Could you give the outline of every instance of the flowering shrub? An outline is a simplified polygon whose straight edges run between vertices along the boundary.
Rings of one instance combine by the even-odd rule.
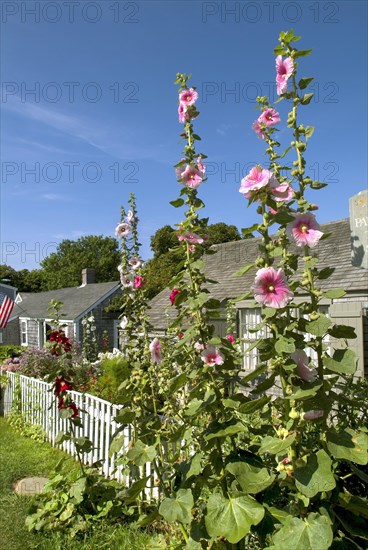
[[[43,379],[47,378],[56,368],[57,362],[56,354],[54,354],[49,350],[42,348],[32,347],[34,348],[27,348],[20,357],[18,370],[21,374],[32,377]]]

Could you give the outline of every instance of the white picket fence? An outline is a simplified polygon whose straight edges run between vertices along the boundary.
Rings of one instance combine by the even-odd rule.
[[[75,428],[75,437],[85,436],[93,442],[93,449],[89,452],[82,455],[83,461],[87,466],[97,461],[102,461],[101,473],[108,478],[114,478],[128,487],[131,482],[129,476],[123,472],[124,466],[118,464],[118,459],[128,450],[132,440],[132,426],[127,426],[118,435],[122,438],[123,444],[118,454],[114,453],[110,456],[109,449],[114,435],[118,428],[115,418],[121,406],[109,402],[94,396],[70,390],[70,396],[81,411],[80,415],[82,426]],[[77,457],[75,446],[71,441],[65,441],[59,445],[55,443],[58,433],[68,429],[68,420],[59,418],[56,400],[52,390],[52,384],[12,372],[5,372],[8,382],[3,393],[3,406],[4,416],[8,415],[11,410],[15,394],[17,381],[19,380],[21,395],[21,411],[26,421],[42,427],[49,442],[54,446],[61,448],[70,455]],[[157,476],[151,463],[147,463],[144,467],[140,468],[142,477],[149,476],[145,494],[148,499],[158,498]]]

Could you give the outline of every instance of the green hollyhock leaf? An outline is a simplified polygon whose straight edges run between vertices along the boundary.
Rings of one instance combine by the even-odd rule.
[[[182,198],[178,198],[178,199],[171,201],[170,202],[171,205],[176,208],[183,206],[185,203],[185,202]]]
[[[116,421],[121,424],[129,424],[135,419],[136,413],[132,410],[128,408],[124,409],[122,409],[117,413],[116,417]]]
[[[299,81],[298,85],[300,89],[304,89],[315,79],[312,77],[308,78],[303,78]]]
[[[311,188],[316,190],[321,189],[327,186],[329,184],[322,182],[320,182],[316,180],[314,180],[310,185]]]
[[[253,263],[251,264],[247,264],[249,265],[244,266],[237,271],[234,275],[237,276],[241,276],[243,275],[252,269],[255,269],[255,264]]]
[[[295,59],[301,57],[308,56],[313,50],[311,49],[307,49],[309,50],[303,50],[295,51],[293,54],[293,58]]]
[[[289,516],[282,527],[274,536],[272,541],[273,545],[267,550],[329,550],[333,539],[333,533],[329,519],[325,516],[320,515],[316,513],[310,513],[305,520]]]
[[[327,331],[327,330],[331,324],[331,320],[323,314],[319,314],[321,315],[316,320],[310,321],[306,323],[306,328],[307,332],[315,336],[322,337]]]
[[[306,126],[305,131],[305,135],[307,140],[308,139],[313,135],[315,128],[312,126]]]
[[[120,495],[122,499],[123,499],[125,503],[135,502],[137,498],[140,494],[146,487],[147,483],[151,476],[147,476],[143,478],[138,480],[132,484],[129,488],[123,491]]]
[[[333,337],[338,338],[352,339],[357,338],[354,327],[346,325],[338,325],[336,324],[328,330],[328,334]]]
[[[323,293],[323,296],[329,298],[333,299],[336,298],[340,298],[346,295],[346,291],[342,288],[335,288],[337,289],[332,289],[327,291]]]
[[[124,435],[120,435],[120,436],[114,438],[111,444],[110,443],[109,454],[110,457],[115,453],[119,452],[121,448],[124,444],[125,440],[125,436]]]
[[[192,517],[192,509],[194,505],[194,501],[192,493],[190,489],[179,489],[174,498],[165,498],[161,503],[159,509],[159,513],[163,516],[166,521],[171,522],[177,521],[184,524],[190,524]]]
[[[71,437],[70,434],[63,432],[59,432],[56,437],[55,440],[55,444],[60,444],[64,442],[65,441],[69,441]]]
[[[248,402],[241,404],[238,408],[238,412],[249,414],[261,409],[271,400],[271,396],[262,396],[261,398],[248,401]]]
[[[138,466],[142,466],[148,462],[151,462],[155,458],[156,454],[156,450],[154,446],[146,446],[141,440],[137,440],[134,446],[128,451],[127,456],[129,460],[133,462]]]
[[[301,400],[309,398],[316,395],[322,384],[322,383],[317,381],[314,383],[308,383],[305,388],[300,388],[290,395],[286,397],[286,399],[299,400],[297,399]]]
[[[74,503],[78,504],[82,502],[83,501],[86,487],[86,478],[82,477],[72,484],[70,488],[69,493],[71,497],[74,501]]]
[[[265,510],[255,499],[246,495],[231,496],[227,499],[222,495],[217,493],[210,496],[207,505],[207,514],[205,518],[206,529],[211,537],[225,537],[230,543],[235,544],[241,540],[250,530],[252,525],[256,525],[262,520]]]
[[[293,340],[280,336],[277,340],[275,344],[275,348],[276,352],[280,355],[283,353],[293,353],[295,350],[295,344]]]
[[[174,378],[170,380],[169,390],[171,394],[175,393],[178,389],[182,388],[187,382],[187,378],[186,373],[181,373],[181,374]]]
[[[301,100],[301,104],[304,105],[305,105],[309,104],[313,97],[314,93],[306,93],[308,94],[304,94]]]
[[[324,360],[324,364],[330,371],[335,372],[342,374],[355,374],[356,368],[357,358],[355,352],[349,349],[341,349],[335,351],[332,358],[327,356]]]
[[[193,416],[199,410],[203,403],[203,400],[200,400],[196,398],[195,398],[191,400],[190,403],[185,411],[185,415],[189,416]]]
[[[266,453],[278,455],[285,453],[295,440],[296,436],[296,432],[284,439],[280,439],[275,437],[269,436],[264,437],[261,444],[259,451],[260,454],[264,454]]]
[[[332,462],[327,453],[321,449],[315,454],[309,455],[306,467],[298,468],[294,471],[294,476],[297,489],[304,495],[309,498],[311,498],[320,492],[333,490],[336,485],[334,477],[331,470]]]
[[[246,431],[243,424],[239,422],[236,423],[217,424],[217,426],[211,427],[211,433],[210,433],[204,437],[208,441],[215,438],[224,437]]]
[[[235,462],[226,465],[226,470],[234,476],[240,485],[243,491],[250,494],[255,494],[262,491],[271,485],[275,479],[275,475],[270,475],[266,467],[261,468],[244,462]]]
[[[368,458],[367,448],[368,446],[368,438],[367,434],[361,431],[359,432],[348,428],[339,432],[335,430],[330,430],[327,434],[327,446],[329,451],[334,458],[347,460],[362,465],[366,465]]]

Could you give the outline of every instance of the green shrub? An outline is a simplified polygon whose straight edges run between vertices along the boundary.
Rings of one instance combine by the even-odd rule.
[[[4,361],[6,359],[10,357],[12,357],[19,356],[23,350],[24,349],[20,346],[2,345],[0,345],[0,363]]]

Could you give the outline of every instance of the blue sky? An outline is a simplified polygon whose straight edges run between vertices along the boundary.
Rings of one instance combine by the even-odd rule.
[[[172,166],[181,158],[180,125],[177,119],[177,91],[173,83],[177,72],[192,73],[191,83],[197,87],[200,97],[197,106],[201,113],[195,128],[202,138],[201,151],[208,155],[208,181],[199,189],[206,206],[204,213],[212,223],[223,221],[241,228],[257,222],[255,206],[248,207],[238,191],[241,179],[254,164],[263,162],[264,144],[252,133],[251,124],[258,115],[254,108],[256,95],[275,95],[275,58],[273,52],[280,31],[291,28],[302,36],[301,49],[313,48],[313,54],[300,62],[300,77],[314,76],[315,98],[302,116],[302,122],[317,127],[307,152],[307,165],[310,175],[330,185],[308,197],[319,204],[318,221],[323,222],[348,217],[348,197],[367,187],[367,105],[367,5],[365,1],[238,2],[194,1],[100,1],[58,2],[2,1],[2,96],[1,261],[18,269],[33,268],[65,238],[73,239],[92,234],[113,236],[122,204],[126,204],[130,191],[136,194],[139,214],[143,257],[150,258],[150,237],[159,227],[180,222],[181,213],[169,204],[181,191]],[[278,105],[282,120],[287,120],[284,102]],[[289,141],[288,130],[279,133],[283,144]]]

